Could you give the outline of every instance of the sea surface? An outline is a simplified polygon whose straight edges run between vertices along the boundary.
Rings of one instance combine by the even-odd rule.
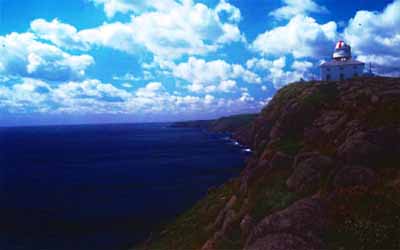
[[[207,193],[208,188],[218,185],[230,178],[238,175],[248,154],[245,149],[237,145],[222,134],[210,133],[199,129],[183,128],[172,128],[167,124],[124,124],[120,125],[85,125],[0,128],[0,250],[124,250],[143,240],[162,223],[167,222],[192,205]]]

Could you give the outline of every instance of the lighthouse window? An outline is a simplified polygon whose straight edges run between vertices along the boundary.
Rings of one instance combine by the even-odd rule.
[[[340,75],[340,80],[344,80],[344,74],[342,72]]]
[[[358,77],[358,73],[354,73],[354,77]]]
[[[329,74],[327,74],[326,79],[328,82],[331,78],[331,75]]]
[[[341,67],[340,66],[340,70],[343,70],[345,68]]]

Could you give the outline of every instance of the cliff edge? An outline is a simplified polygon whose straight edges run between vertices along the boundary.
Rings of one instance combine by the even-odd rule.
[[[152,249],[200,249],[204,250],[223,249],[270,250],[351,249],[400,249],[400,78],[361,78],[339,82],[319,82],[293,83],[279,90],[271,101],[254,120],[243,126],[244,131],[238,137],[252,147],[253,152],[240,176],[213,190],[190,210],[180,216],[155,237],[145,248]]]
[[[251,137],[251,126],[253,122],[258,116],[258,114],[238,114],[217,119],[213,120],[208,120],[186,121],[174,123],[170,126],[178,128],[199,128],[208,130],[214,132],[230,133],[234,139],[238,141],[243,145],[250,146],[252,143],[250,139]]]

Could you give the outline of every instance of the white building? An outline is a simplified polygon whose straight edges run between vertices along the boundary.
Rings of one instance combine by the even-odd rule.
[[[325,62],[320,65],[320,70],[321,80],[331,81],[338,80],[342,80],[349,79],[355,77],[362,76],[364,69],[364,63],[356,60],[353,60],[351,54],[351,47],[344,42],[340,40],[336,45],[335,50],[333,54],[332,60]]]

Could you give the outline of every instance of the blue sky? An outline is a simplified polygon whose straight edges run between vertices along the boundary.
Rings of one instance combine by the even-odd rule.
[[[0,126],[113,122],[150,122],[213,118],[236,113],[258,112],[281,86],[300,79],[318,79],[318,64],[330,57],[336,41],[343,39],[352,46],[353,56],[362,61],[373,64],[374,71],[380,75],[400,76],[400,52],[400,1],[353,0],[349,6],[348,1],[324,0],[149,0],[0,0]]]

